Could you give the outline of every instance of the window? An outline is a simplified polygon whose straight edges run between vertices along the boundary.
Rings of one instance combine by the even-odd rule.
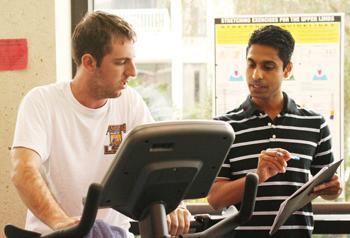
[[[176,118],[176,111],[173,110],[171,99],[172,90],[171,89],[171,63],[139,63],[135,66],[137,67],[138,74],[136,78],[130,81],[129,85],[135,88],[143,97],[151,112],[153,116],[156,121],[166,120],[170,120]]]
[[[183,118],[192,119],[196,118],[199,119],[210,119],[212,116],[212,97],[210,83],[206,80],[207,70],[207,64],[199,63],[185,63],[183,66],[183,89],[182,87],[183,95],[183,101],[186,102],[183,107]]]
[[[182,3],[182,14],[183,36],[185,37],[206,36],[207,28],[206,21],[207,23],[207,7],[206,0],[183,0]]]

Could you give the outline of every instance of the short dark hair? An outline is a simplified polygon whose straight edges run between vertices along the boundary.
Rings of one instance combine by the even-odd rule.
[[[136,34],[129,23],[128,24],[125,20],[118,16],[100,11],[95,11],[97,12],[87,13],[81,21],[77,25],[73,33],[72,40],[72,53],[73,59],[76,65],[80,66],[81,62],[81,58],[84,54],[89,53],[95,58],[97,62],[97,66],[100,66],[103,56],[111,51],[111,45],[113,37],[124,37],[129,40],[136,41]]]
[[[250,37],[246,51],[246,54],[253,44],[257,44],[269,46],[278,50],[278,57],[282,60],[284,69],[290,61],[295,45],[295,41],[293,37],[290,32],[280,27],[273,25],[268,25],[254,31]]]

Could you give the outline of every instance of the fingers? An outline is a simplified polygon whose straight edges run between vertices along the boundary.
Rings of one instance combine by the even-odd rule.
[[[54,227],[53,228],[54,230],[58,230],[72,226],[79,223],[80,222],[80,218],[78,217],[68,217],[68,218],[62,221],[56,223]]]
[[[168,228],[170,234],[171,232],[171,220],[170,216],[173,214],[171,213],[167,215],[166,217]]]
[[[190,219],[191,215],[187,209],[185,208],[178,208],[180,215],[178,216],[179,226],[177,233],[177,235],[182,234],[188,233],[190,226]]]
[[[315,193],[318,195],[340,195],[342,191],[342,189],[340,185],[339,177],[336,175],[334,175],[331,179],[330,181],[323,183],[317,186],[313,189],[313,193]]]
[[[168,216],[167,214],[167,221],[169,232],[169,234],[174,235],[176,235],[178,225],[178,221],[177,217],[175,213],[175,211],[171,212]]]
[[[188,233],[190,226],[190,218],[191,214],[190,213],[186,208],[180,207],[171,212],[168,216],[167,214],[167,221],[170,235],[175,236],[182,234]]]
[[[292,156],[289,151],[286,150],[281,148],[276,148],[270,149],[272,148],[268,149],[267,148],[266,152],[273,156],[279,156],[277,157],[284,159],[282,160],[287,161],[291,159],[292,157]]]
[[[340,188],[340,184],[339,179],[337,175],[334,175],[331,179],[330,181],[323,183],[319,185],[314,188],[314,192],[315,192],[327,189],[334,188],[338,188],[336,189]]]
[[[272,157],[262,157],[261,160],[262,160],[261,163],[262,166],[266,166],[271,170],[277,173],[284,173],[286,170],[286,165],[277,160],[279,159]]]
[[[314,194],[319,195],[340,195],[342,191],[342,189],[340,188],[327,188],[327,189],[316,191],[318,192],[314,192]]]
[[[284,156],[288,156],[290,154],[281,154],[282,152],[274,150],[267,150],[261,152],[259,158],[257,170],[257,173],[259,177],[259,183],[265,182],[268,179],[273,176],[274,176],[279,173],[285,173],[286,171],[287,164]]]
[[[275,150],[274,152],[268,151],[262,151],[262,152],[259,159],[265,166],[265,164],[275,168],[276,169],[278,173],[284,173],[287,166],[287,164],[283,156],[279,155]]]

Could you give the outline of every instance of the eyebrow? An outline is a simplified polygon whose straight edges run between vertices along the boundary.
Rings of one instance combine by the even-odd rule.
[[[267,60],[268,61],[264,61],[261,63],[268,64],[272,64],[276,65],[276,62],[275,61]]]
[[[272,60],[264,60],[259,63],[268,64],[276,64],[276,62]],[[247,62],[248,61],[256,63],[256,61],[255,60],[251,58],[247,58]]]
[[[113,58],[113,60],[125,60],[130,59],[132,58],[126,57],[121,57],[119,58]]]

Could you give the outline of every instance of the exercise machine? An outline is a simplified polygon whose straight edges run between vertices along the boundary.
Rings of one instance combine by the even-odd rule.
[[[34,237],[57,238],[66,238],[70,237],[81,238],[88,234],[93,225],[99,208],[111,208],[139,222],[140,234],[142,238],[169,238],[166,215],[174,210],[182,200],[206,197],[234,140],[234,131],[230,125],[222,121],[202,120],[160,122],[142,125],[134,128],[121,144],[115,157],[109,169],[100,184],[95,183],[90,185],[84,204],[84,208],[80,223],[74,226],[42,236],[38,233],[24,230],[8,224],[5,229],[6,238],[30,238]],[[237,226],[247,221],[250,217],[254,209],[258,178],[255,174],[249,174],[247,177],[243,201],[239,213],[225,219],[205,231],[197,233],[181,235],[179,237],[187,238],[206,237],[220,237],[231,231]]]

